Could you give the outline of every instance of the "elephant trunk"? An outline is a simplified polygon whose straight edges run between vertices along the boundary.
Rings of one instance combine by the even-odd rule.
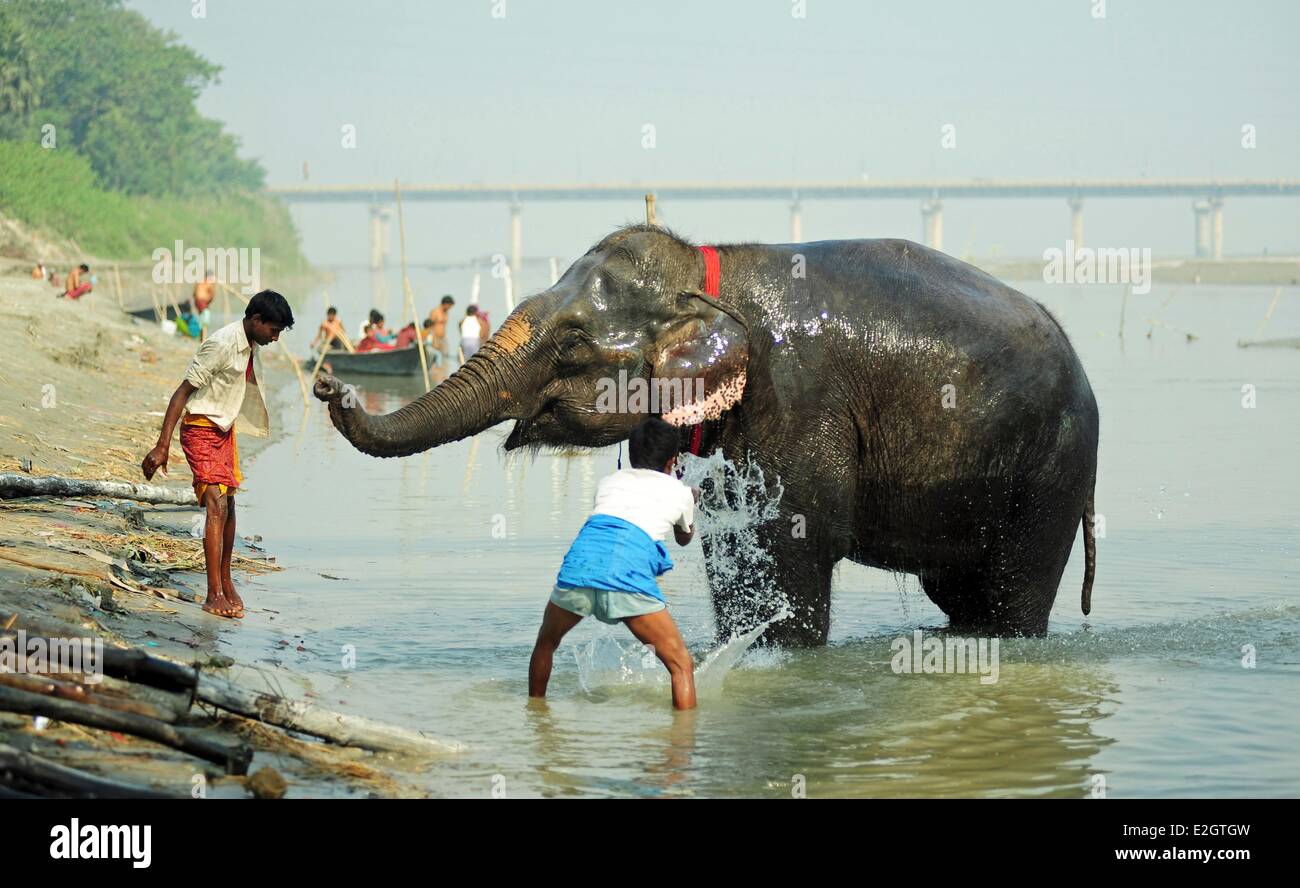
[[[315,383],[314,392],[317,398],[327,403],[333,425],[359,450],[375,457],[399,457],[413,454],[473,435],[513,415],[518,406],[505,382],[518,362],[503,350],[500,343],[491,340],[449,378],[413,402],[390,414],[370,415],[360,406],[355,389],[331,376],[323,376]]]

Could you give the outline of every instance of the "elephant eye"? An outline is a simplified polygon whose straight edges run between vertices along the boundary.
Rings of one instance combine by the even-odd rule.
[[[571,363],[581,357],[586,346],[590,340],[587,334],[580,329],[574,328],[564,334],[559,345],[560,359]]]

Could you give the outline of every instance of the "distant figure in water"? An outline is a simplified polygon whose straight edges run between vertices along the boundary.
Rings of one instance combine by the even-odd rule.
[[[440,363],[446,363],[450,357],[448,350],[446,336],[446,329],[454,299],[449,295],[443,295],[439,306],[431,311],[426,326],[430,328],[430,344],[440,359]]]
[[[654,578],[674,567],[662,541],[671,528],[677,543],[685,547],[693,537],[694,507],[699,498],[699,489],[689,488],[671,474],[679,447],[679,429],[654,416],[638,425],[629,438],[630,467],[603,478],[597,486],[594,509],[566,554],[545,612],[529,665],[529,697],[544,698],[552,669],[553,655],[565,634],[588,615],[608,624],[624,623],[639,641],[650,646],[671,675],[673,707],[691,710],[696,704],[693,661]]]
[[[77,300],[87,293],[93,290],[92,282],[88,279],[90,270],[88,265],[83,263],[69,272],[66,281],[63,296],[73,300]]]
[[[265,437],[269,428],[269,415],[262,389],[259,349],[277,341],[282,331],[293,326],[292,310],[282,295],[266,289],[250,299],[243,319],[218,329],[201,344],[168,403],[157,443],[141,462],[143,477],[150,481],[159,469],[166,473],[173,431],[180,424],[180,443],[191,472],[195,498],[206,514],[203,531],[207,594],[202,610],[216,616],[236,619],[244,617],[245,607],[230,574],[236,530],[235,494],[242,483],[235,426],[252,435]]]
[[[47,276],[46,270],[43,263],[39,263],[31,268],[31,278],[35,280],[45,280]]]
[[[470,304],[466,310],[466,317],[460,324],[462,360],[468,361],[481,346],[483,339],[483,332],[482,325],[478,316],[478,305]]]

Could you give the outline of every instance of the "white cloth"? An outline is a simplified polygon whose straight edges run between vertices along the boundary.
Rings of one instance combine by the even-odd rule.
[[[481,325],[477,317],[473,315],[467,317],[460,323],[461,338],[477,340],[481,339]]]
[[[261,437],[269,432],[269,417],[260,384],[247,384],[245,373],[252,356],[255,381],[263,378],[258,347],[247,339],[242,319],[214,331],[200,346],[185,373],[185,379],[196,388],[187,401],[185,414],[206,416],[223,431],[228,431],[238,418],[241,432]]]
[[[694,515],[694,499],[690,488],[672,475],[649,469],[629,468],[615,472],[598,482],[592,514],[610,515],[627,521],[644,530],[652,539],[663,540],[674,526],[686,531],[692,530]]]

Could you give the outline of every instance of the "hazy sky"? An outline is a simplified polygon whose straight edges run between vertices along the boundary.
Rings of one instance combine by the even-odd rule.
[[[133,7],[224,68],[220,83],[201,97],[202,112],[221,120],[267,168],[271,184],[300,182],[305,160],[313,183],[517,181],[813,180],[999,177],[1300,177],[1300,3],[1107,0],[1104,18],[1093,18],[1099,0],[892,2],[806,0],[806,18],[794,18],[792,0],[591,2],[584,0],[424,0],[207,0],[204,19],[193,17],[191,0],[127,0]],[[945,249],[951,253],[1035,255],[1069,235],[1065,201],[949,200],[945,205]],[[421,204],[407,210],[411,256],[423,261],[454,260],[506,249],[509,217],[504,205]],[[1085,232],[1091,245],[1151,246],[1157,257],[1191,251],[1193,224],[1189,198],[1153,201],[1093,200],[1085,207]],[[525,255],[573,257],[613,226],[642,216],[638,204],[524,204]],[[776,202],[662,204],[660,218],[698,241],[789,239],[788,207]],[[804,237],[920,236],[919,207],[912,201],[804,202]],[[1300,199],[1229,200],[1225,208],[1226,253],[1300,252]],[[308,257],[317,262],[362,262],[368,255],[368,222],[364,205],[296,207]],[[341,147],[342,125],[356,126],[356,149]],[[943,125],[955,126],[956,148],[940,147]],[[1257,148],[1241,147],[1245,124],[1256,129]],[[642,148],[643,125],[655,126],[656,147]]]

